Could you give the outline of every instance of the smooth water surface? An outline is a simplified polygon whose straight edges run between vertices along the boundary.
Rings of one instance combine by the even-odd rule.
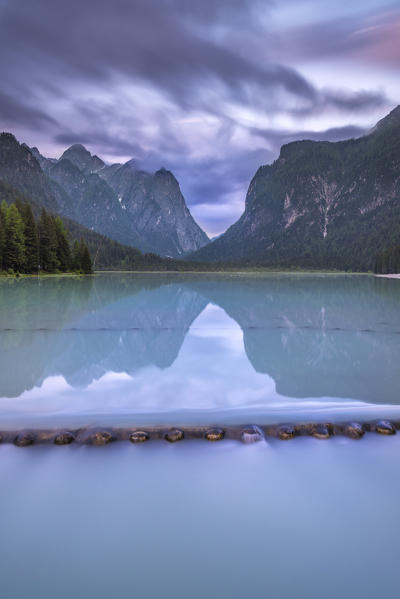
[[[296,414],[339,413],[346,417],[361,410],[363,415],[396,413],[400,398],[398,375],[400,359],[400,281],[365,276],[321,275],[234,275],[113,274],[87,278],[55,278],[0,281],[0,417],[4,421],[51,419],[58,424],[70,419],[90,424],[110,420],[197,422],[215,420],[278,419]]]
[[[210,444],[195,441],[173,446],[155,443],[142,448],[123,443],[101,448],[74,447],[21,449],[11,446],[1,447],[0,472],[2,487],[0,498],[0,576],[2,597],[24,599],[76,598],[107,599],[111,597],[188,598],[220,597],[227,599],[255,596],[277,599],[318,599],[398,597],[398,568],[400,468],[400,434],[393,438],[374,437],[360,441],[299,439],[295,441],[247,446],[229,442]]]
[[[307,437],[285,442],[271,440],[248,446],[233,442],[184,441],[173,446],[161,441],[135,446],[127,442],[103,447],[0,446],[0,590],[4,599],[99,599],[136,596],[240,599],[254,595],[274,599],[369,598],[398,595],[398,545],[400,537],[400,435],[385,437],[371,434],[358,441],[337,437],[324,442]],[[363,276],[281,275],[112,275],[82,278],[0,280],[0,427],[67,423],[206,422],[242,422],[357,417],[361,419],[399,413],[398,367],[400,355],[400,282]]]

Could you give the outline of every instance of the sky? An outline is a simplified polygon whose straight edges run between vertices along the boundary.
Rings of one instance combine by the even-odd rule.
[[[154,171],[163,166],[175,173],[193,216],[211,237],[221,233],[242,214],[248,186],[258,167],[276,160],[281,144],[304,138],[334,141],[362,135],[400,102],[400,4],[369,0],[149,0],[0,0],[0,130],[13,132],[19,141],[34,145],[47,157],[58,157],[70,144],[81,143],[111,164],[134,158],[139,168]]]

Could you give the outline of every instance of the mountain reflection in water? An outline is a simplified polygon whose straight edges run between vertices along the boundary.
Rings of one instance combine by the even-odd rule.
[[[267,403],[288,398],[341,398],[388,404],[400,403],[397,391],[398,365],[400,361],[400,282],[366,276],[320,275],[255,275],[105,274],[90,278],[63,278],[4,280],[0,282],[0,398],[16,398],[30,390],[38,397],[54,377],[63,377],[65,386],[79,391],[79,398],[90,392],[131,394],[132,409],[137,395],[146,393],[151,407],[154,394],[166,393],[165,402],[173,401],[174,387],[188,390],[186,407],[208,406],[207,396],[222,407],[228,396],[237,404],[254,401]]]

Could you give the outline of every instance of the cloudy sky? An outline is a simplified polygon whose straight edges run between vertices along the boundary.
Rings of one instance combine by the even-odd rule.
[[[246,189],[258,166],[276,159],[281,143],[304,138],[337,140],[360,135],[400,102],[400,6],[377,0],[152,0],[0,0],[0,130],[12,131],[19,140],[38,147],[46,156],[59,156],[68,145],[79,142],[108,161],[115,162],[135,158],[139,166],[153,171],[164,165],[175,173],[193,215],[211,236],[220,233],[236,220],[243,210]]]

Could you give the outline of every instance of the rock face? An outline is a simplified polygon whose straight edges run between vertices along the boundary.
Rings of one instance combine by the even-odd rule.
[[[366,136],[341,142],[298,141],[283,146],[278,159],[271,165],[260,167],[250,184],[242,217],[220,237],[191,256],[195,259],[210,260],[244,260],[284,266],[294,265],[362,269],[372,268],[376,254],[389,246],[398,244],[400,235],[400,105],[385,118]]]
[[[87,174],[95,173],[105,167],[105,163],[97,156],[93,155],[81,144],[74,144],[63,153],[59,161],[68,160],[73,164],[81,171]]]
[[[59,201],[62,214],[119,242],[136,247],[142,251],[176,258],[197,250],[209,241],[207,236],[194,220],[189,212],[177,181],[171,172],[161,169],[154,174],[137,169],[133,160],[126,163],[107,166],[98,156],[92,156],[88,150],[78,143],[66,150],[58,161],[45,159],[34,147],[33,151],[50,179],[66,192],[69,199],[66,203]]]
[[[11,186],[16,188],[20,193],[29,197],[34,201],[53,211],[57,211],[57,201],[53,192],[52,186],[42,169],[39,162],[31,152],[27,146],[19,144],[15,137],[9,133],[0,133],[0,180]]]
[[[133,160],[123,165],[113,165],[100,170],[99,174],[117,194],[119,203],[125,214],[125,218],[135,224],[136,229],[149,248],[157,248],[157,253],[165,256],[178,257],[193,251],[207,244],[209,240],[207,236],[194,220],[187,207],[178,182],[171,172],[163,168],[157,171],[154,175],[135,168]]]
[[[99,232],[121,243],[134,246],[146,251],[150,251],[151,247],[146,245],[136,229],[133,222],[128,220],[118,200],[116,192],[100,177],[95,172],[81,171],[75,163],[63,157],[58,162],[48,161],[43,163],[46,174],[57,185],[66,192],[66,196],[57,198],[61,214],[75,220],[86,227]],[[63,154],[68,155],[68,151]]]
[[[5,133],[0,135],[0,179],[41,206],[73,220],[89,229],[105,235],[118,242],[147,252],[177,258],[194,251],[208,243],[209,239],[190,214],[177,181],[171,172],[161,169],[153,174],[136,169],[132,160],[123,165],[119,164],[108,166],[97,156],[93,155],[82,145],[76,144],[67,149],[59,159],[49,159],[42,156],[37,148],[30,148],[24,144],[19,144],[13,135]]]

